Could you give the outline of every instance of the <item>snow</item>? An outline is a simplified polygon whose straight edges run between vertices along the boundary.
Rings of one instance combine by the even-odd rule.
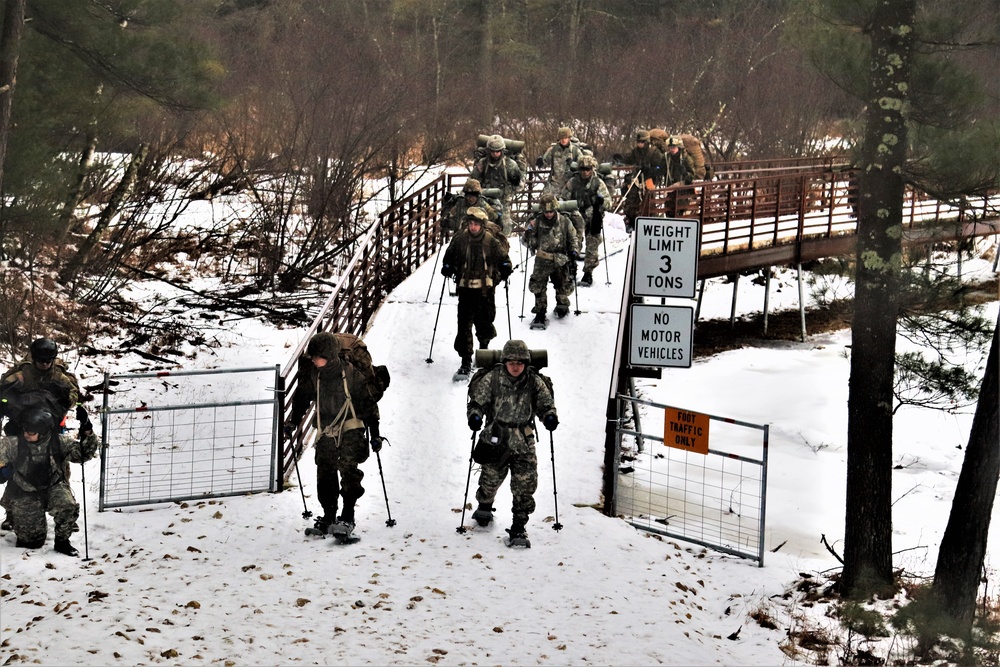
[[[520,319],[524,273],[512,275],[509,296],[511,330],[533,349],[547,349],[561,425],[539,439],[537,509],[528,525],[531,549],[509,550],[502,541],[510,521],[509,482],[501,488],[494,525],[458,533],[469,470],[470,433],[464,421],[465,385],[450,381],[459,360],[453,349],[456,299],[445,293],[435,330],[441,279],[429,261],[392,293],[365,336],[374,360],[389,366],[393,381],[380,405],[387,447],[364,463],[366,494],[357,505],[359,544],[347,545],[304,536],[303,503],[317,513],[313,453],[307,451],[285,492],[96,512],[100,460],[74,467],[72,483],[78,499],[86,498],[87,524],[74,541],[91,559],[70,559],[51,550],[51,539],[41,550],[16,549],[12,532],[0,539],[0,662],[51,665],[479,664],[542,665],[625,664],[752,665],[805,664],[780,650],[788,629],[808,616],[822,624],[826,607],[784,606],[776,600],[802,572],[818,575],[838,567],[820,536],[842,551],[846,458],[846,407],[850,332],[813,335],[807,341],[741,349],[696,361],[690,369],[664,369],[662,380],[637,380],[644,399],[771,426],[764,566],[670,538],[655,537],[600,513],[605,414],[627,252],[618,253],[597,270],[594,287],[578,290],[580,315],[552,321],[547,331],[529,331],[531,294]],[[904,409],[895,417],[894,534],[896,565],[916,574],[931,574],[969,430],[972,413],[946,414]],[[285,364],[303,332],[243,319],[216,328],[222,346],[184,361],[187,368]],[[138,371],[135,356],[82,360],[76,368],[84,385],[97,385],[103,374]],[[713,279],[702,303],[701,318],[729,317],[732,286]],[[771,308],[794,307],[798,293],[792,273],[772,281]],[[739,312],[760,311],[764,289],[746,279],[739,281]],[[608,252],[613,253],[627,244],[619,217],[609,215]],[[496,347],[507,339],[507,293],[499,291]],[[997,537],[990,538],[989,572],[997,568]],[[764,629],[750,615],[773,617],[779,629]],[[121,401],[147,400],[136,391],[116,394]],[[515,242],[511,253],[515,262],[524,261]],[[476,472],[465,501],[473,503]]]

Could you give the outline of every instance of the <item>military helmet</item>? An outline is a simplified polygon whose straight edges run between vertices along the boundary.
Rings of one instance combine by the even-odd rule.
[[[539,207],[542,212],[556,211],[558,210],[556,197],[550,193],[544,193],[539,200]]]
[[[504,138],[497,134],[495,134],[490,136],[487,142],[486,146],[489,151],[500,151],[504,150],[505,146]]]
[[[669,138],[667,143],[668,147],[672,147],[676,146],[679,147],[683,147],[683,142],[681,138],[677,135],[671,135]]]
[[[598,165],[597,159],[590,155],[585,155],[580,158],[579,163],[579,168],[586,168],[595,169]]]
[[[636,142],[643,141],[648,142],[650,138],[650,133],[646,130],[638,130],[636,133]]]
[[[503,347],[501,355],[502,361],[521,361],[526,364],[530,362],[530,352],[525,342],[521,340],[509,340]]]
[[[48,362],[56,359],[58,352],[58,346],[51,338],[39,338],[31,343],[30,348],[32,359],[34,361]]]
[[[321,357],[330,360],[336,359],[339,355],[341,347],[339,340],[334,333],[326,332],[321,332],[316,334],[311,338],[307,348],[307,354],[311,357]]]
[[[468,194],[481,194],[483,189],[481,184],[479,180],[472,178],[466,179],[463,189],[463,193]]]
[[[52,432],[55,426],[55,417],[48,411],[41,408],[31,408],[23,413],[20,417],[19,421],[23,432],[35,433],[44,438]]]
[[[561,139],[566,138],[572,138],[573,132],[571,128],[567,127],[559,127],[557,134],[557,138],[561,140]]]
[[[467,219],[471,218],[476,220],[483,225],[488,221],[488,216],[483,208],[476,206],[472,206],[467,209],[466,214]]]

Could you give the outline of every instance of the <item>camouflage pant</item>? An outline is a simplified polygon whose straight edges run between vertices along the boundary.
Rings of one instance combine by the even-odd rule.
[[[56,539],[68,539],[74,530],[80,513],[80,508],[68,484],[64,482],[57,483],[44,492],[25,493],[11,481],[3,494],[2,504],[8,511],[18,541],[44,543],[47,531],[46,511],[53,516],[54,524],[54,534]]]
[[[571,306],[569,297],[573,291],[573,280],[567,277],[565,268],[558,266],[550,260],[543,260],[536,256],[533,271],[529,281],[528,288],[535,297],[535,304],[531,312],[543,314],[547,312],[547,286],[550,280],[555,288],[556,303],[567,307]]]
[[[453,347],[462,357],[473,356],[473,326],[480,347],[485,349],[497,334],[494,324],[496,315],[495,296],[495,289],[491,288],[484,293],[482,289],[464,288],[459,286],[458,291],[459,298],[458,305],[458,330]]]
[[[572,211],[569,216],[577,235],[577,245],[576,249],[578,252],[582,250],[583,246],[583,241],[586,234],[586,224],[582,215],[579,211]]]
[[[601,234],[593,235],[586,235],[586,251],[583,269],[586,272],[592,272],[599,264],[599,253],[603,238]]]
[[[317,484],[317,495],[326,517],[332,519],[336,517],[339,497],[343,496],[343,507],[353,509],[355,502],[366,492],[361,483],[365,473],[357,467],[369,457],[368,444],[362,428],[344,434],[339,445],[337,439],[326,436],[320,437],[316,444]]]
[[[509,470],[511,476],[512,514],[514,522],[527,523],[528,517],[535,509],[535,502],[533,496],[538,484],[537,465],[534,436],[525,437],[520,430],[509,429],[509,454],[504,462],[498,465],[482,464],[479,480],[479,486],[476,493],[476,500],[481,504],[491,506],[498,490],[506,478]]]

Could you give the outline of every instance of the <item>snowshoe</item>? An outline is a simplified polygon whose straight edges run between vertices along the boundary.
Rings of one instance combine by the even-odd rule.
[[[329,526],[327,533],[339,542],[344,544],[355,543],[361,539],[353,533],[355,526],[354,521],[341,518]]]
[[[308,536],[315,536],[322,537],[326,535],[331,522],[325,517],[321,517],[315,520],[314,527],[306,528],[304,533]]]
[[[555,314],[558,319],[561,319],[567,316],[569,312],[569,307],[562,305],[558,305],[555,309]]]
[[[71,557],[79,557],[79,551],[72,545],[68,539],[64,538],[56,538],[54,544],[54,550]]]
[[[545,330],[547,327],[548,321],[542,313],[538,313],[532,321],[529,327],[534,330]]]
[[[579,286],[584,287],[589,287],[593,285],[593,280],[592,273],[588,271],[585,271],[581,279],[578,283]]]
[[[480,527],[487,527],[493,520],[493,508],[488,505],[479,505],[479,507],[473,512],[472,517]]]
[[[467,380],[471,377],[472,371],[472,358],[463,356],[461,364],[457,372],[453,376],[453,381],[458,382]]]
[[[508,537],[506,540],[507,547],[511,547],[530,548],[530,542],[523,526],[519,526],[515,524],[510,528],[506,530]]]

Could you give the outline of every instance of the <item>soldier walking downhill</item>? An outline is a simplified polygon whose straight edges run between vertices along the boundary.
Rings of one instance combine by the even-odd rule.
[[[535,507],[534,493],[538,484],[535,417],[539,418],[546,429],[552,432],[559,424],[550,382],[530,366],[530,352],[522,340],[510,340],[503,347],[500,363],[487,371],[478,373],[469,386],[467,409],[468,425],[473,432],[484,429],[479,441],[491,442],[495,437],[496,454],[482,464],[476,498],[479,506],[472,516],[480,526],[488,526],[493,520],[493,503],[497,492],[509,472],[511,476],[512,522],[508,530],[510,546],[531,546],[527,539],[526,524]]]
[[[499,135],[494,134],[490,136],[486,143],[487,155],[477,160],[470,172],[470,177],[479,181],[483,188],[490,189],[495,188],[501,190],[501,199],[503,207],[502,218],[502,226],[505,234],[510,234],[513,228],[513,224],[510,213],[513,195],[520,187],[522,179],[522,172],[516,161],[505,154],[506,144],[505,140]]]
[[[586,231],[586,247],[582,278],[578,283],[582,286],[591,286],[593,282],[592,272],[599,265],[599,253],[602,240],[604,205],[610,198],[607,187],[603,180],[596,175],[595,171],[598,165],[597,160],[591,156],[583,156],[580,161],[577,175],[573,176],[566,185],[563,198],[576,200],[578,209],[574,214],[582,217],[583,226]]]
[[[570,127],[559,127],[557,135],[557,142],[552,144],[536,162],[539,168],[546,167],[550,169],[549,181],[546,185],[544,192],[558,195],[565,186],[571,175],[571,167],[573,163],[578,163],[583,154],[581,149],[572,139],[573,133]]]
[[[559,211],[556,199],[552,194],[544,194],[540,199],[540,212],[531,219],[523,236],[523,243],[535,253],[534,267],[527,287],[536,298],[532,311],[536,315],[531,324],[532,329],[544,329],[547,325],[547,285],[551,281],[555,289],[556,302],[555,315],[560,319],[568,315],[570,303],[569,296],[573,291],[575,275],[575,262],[579,260],[577,234],[568,217]]]

